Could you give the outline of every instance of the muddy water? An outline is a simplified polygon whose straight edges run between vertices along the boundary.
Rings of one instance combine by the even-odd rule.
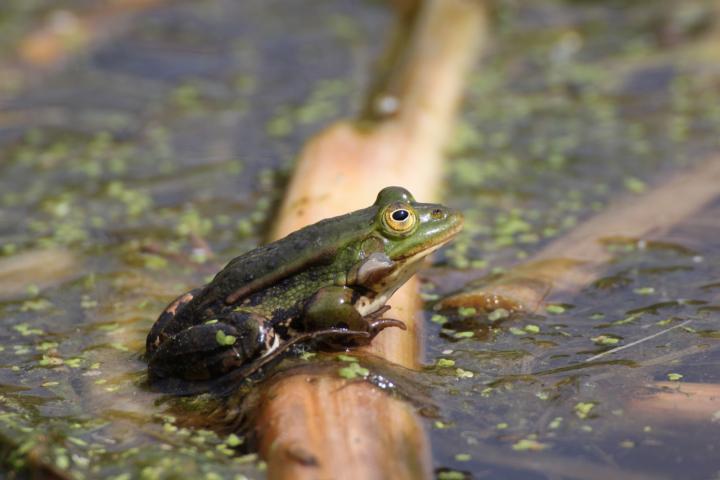
[[[389,18],[376,2],[314,2],[312,12],[304,2],[206,0],[163,5],[139,15],[106,40],[54,71],[19,70],[22,81],[0,87],[0,350],[0,431],[7,473],[39,465],[80,478],[165,478],[181,474],[212,478],[263,478],[263,466],[230,427],[222,404],[208,395],[179,400],[151,392],[145,387],[144,338],[159,311],[176,295],[207,280],[225,261],[259,244],[295,155],[305,138],[333,118],[350,115],[358,105]],[[612,256],[597,282],[572,295],[549,297],[549,307],[533,314],[493,317],[466,309],[438,312],[432,309],[437,297],[474,286],[473,281],[516,265],[621,196],[641,195],[662,179],[699,162],[720,148],[720,57],[711,46],[720,25],[710,2],[662,2],[629,8],[621,2],[546,2],[520,8],[511,2],[498,3],[494,16],[496,41],[471,77],[468,98],[450,153],[446,202],[464,210],[468,223],[464,233],[423,275],[427,310],[427,369],[410,380],[433,401],[426,411],[438,478],[711,478],[718,474],[717,409],[686,419],[677,413],[655,412],[641,402],[666,385],[719,383],[720,252],[717,202],[649,242],[625,241],[607,245]],[[17,65],[13,50],[54,8],[48,3],[9,2],[0,9],[15,27],[0,37],[1,64]],[[625,349],[587,362],[592,357],[628,344]],[[86,2],[65,2],[82,14]]]

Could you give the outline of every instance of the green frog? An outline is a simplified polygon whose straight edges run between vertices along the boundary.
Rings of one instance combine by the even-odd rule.
[[[186,380],[210,380],[240,369],[250,373],[296,344],[313,342],[324,347],[339,349],[368,344],[383,329],[391,327],[405,328],[404,322],[383,316],[389,308],[386,303],[393,293],[417,271],[423,258],[447,242],[461,230],[463,221],[461,214],[442,205],[418,203],[405,188],[387,187],[380,191],[374,204],[367,208],[321,221],[233,259],[205,286],[186,293],[174,300],[161,314],[147,337],[146,350],[151,379],[174,378]]]

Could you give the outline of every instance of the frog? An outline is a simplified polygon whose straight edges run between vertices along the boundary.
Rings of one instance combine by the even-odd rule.
[[[371,206],[304,227],[280,239],[247,252],[231,260],[208,284],[180,295],[165,308],[153,325],[146,339],[146,354],[150,379],[174,378],[191,381],[207,381],[239,371],[249,374],[298,344],[341,350],[367,345],[384,329],[394,327],[406,329],[404,322],[384,316],[389,308],[387,301],[420,267],[424,258],[452,239],[462,229],[463,217],[460,212],[439,204],[417,202],[407,188],[390,186],[381,190]]]

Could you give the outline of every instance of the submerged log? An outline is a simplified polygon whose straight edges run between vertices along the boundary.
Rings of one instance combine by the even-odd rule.
[[[46,288],[52,287],[73,279],[81,275],[82,270],[80,266],[82,262],[77,255],[65,249],[57,248],[50,248],[27,251],[0,259],[0,300],[14,300],[34,296],[34,289],[38,292]]]
[[[681,382],[667,382],[654,382],[647,386],[650,391],[646,394],[639,394],[630,404],[630,408],[634,414],[640,415],[651,418],[656,421],[669,423],[690,421],[720,423],[720,385],[707,383]]]
[[[620,241],[637,242],[659,237],[708,204],[720,195],[720,155],[714,154],[695,167],[675,175],[643,194],[622,199],[611,205],[607,209],[551,243],[527,262],[490,283],[479,288],[449,297],[442,302],[443,307],[452,308],[468,306],[489,310],[501,307],[514,310],[534,311],[540,308],[546,297],[551,294],[572,294],[594,281],[602,272],[602,268],[612,257],[606,246],[609,242]]]

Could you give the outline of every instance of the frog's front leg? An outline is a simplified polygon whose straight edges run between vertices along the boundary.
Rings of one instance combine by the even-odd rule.
[[[394,326],[405,329],[405,324],[398,320],[379,317],[390,307],[382,307],[377,311],[366,316],[361,315],[354,305],[357,295],[353,289],[343,286],[332,286],[319,289],[306,303],[303,310],[303,328],[306,332],[325,331],[341,331],[346,333],[337,337],[343,347],[350,343],[357,345],[368,344],[382,329]],[[332,344],[332,333],[328,333],[326,343]],[[347,332],[358,332],[357,337],[348,336]]]
[[[246,364],[261,355],[270,339],[266,338],[271,332],[266,332],[264,326],[267,322],[259,316],[240,312],[230,312],[221,321],[215,320],[190,327],[177,333],[164,341],[149,358],[149,370],[151,378],[177,377],[189,380],[206,380],[218,377]]]

